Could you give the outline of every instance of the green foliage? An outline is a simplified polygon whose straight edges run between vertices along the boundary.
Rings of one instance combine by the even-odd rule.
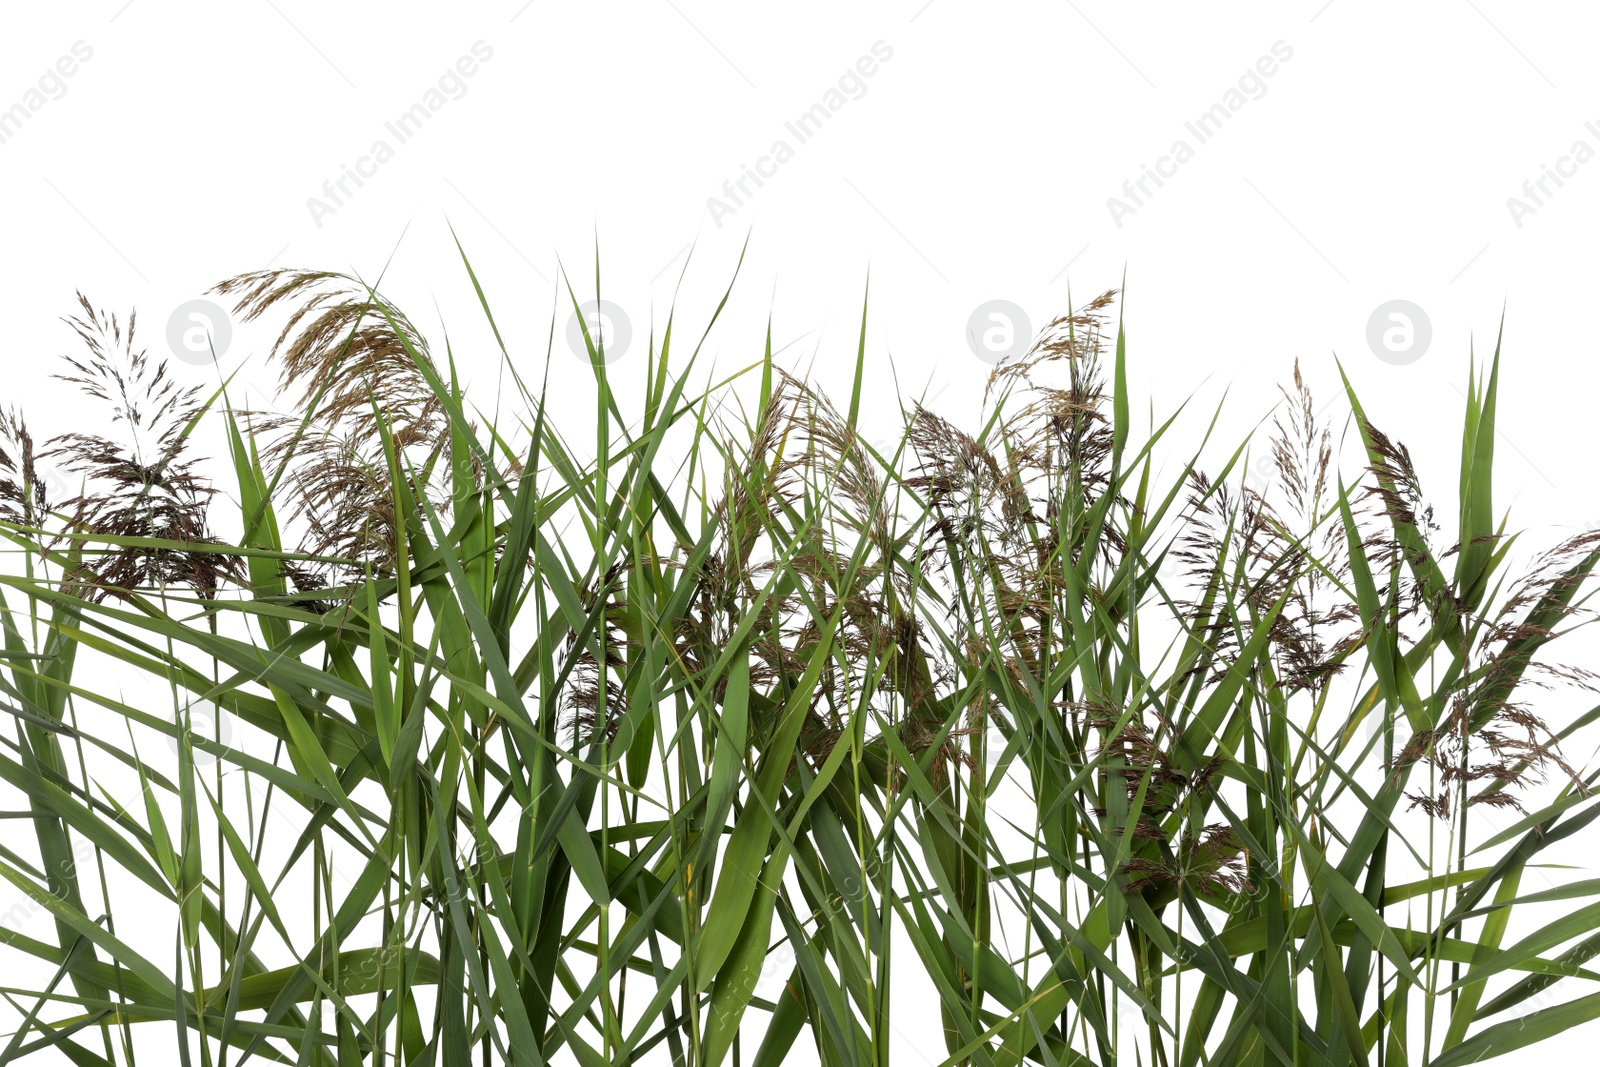
[[[79,434],[36,448],[19,416],[0,420],[0,526],[14,551],[0,583],[4,876],[19,903],[0,930],[12,1024],[0,1061],[399,1064],[886,1064],[905,1033],[941,1025],[947,1064],[1463,1064],[1527,1046],[1600,1016],[1600,878],[1552,878],[1600,807],[1560,750],[1600,709],[1548,728],[1541,683],[1590,684],[1591,674],[1547,662],[1547,645],[1578,625],[1600,535],[1573,537],[1507,576],[1512,539],[1491,495],[1498,361],[1474,372],[1465,413],[1455,543],[1444,547],[1407,450],[1370,423],[1347,382],[1355,462],[1342,467],[1297,369],[1258,460],[1244,442],[1210,478],[1195,458],[1160,462],[1173,423],[1132,425],[1124,337],[1109,293],[1049,325],[1026,356],[995,370],[985,428],[972,435],[914,403],[887,455],[860,438],[866,308],[847,415],[764,353],[734,380],[690,386],[698,354],[675,356],[673,320],[651,345],[641,409],[622,412],[595,337],[593,448],[565,439],[557,418],[573,401],[526,385],[526,362],[505,357],[526,417],[487,420],[412,324],[373,289],[338,275],[277,271],[223,283],[246,319],[289,315],[276,352],[290,414],[265,417],[171,387],[115,394],[155,370],[113,320],[86,307],[75,382],[124,411],[129,441]],[[210,425],[228,445],[226,490],[205,483],[189,442]],[[51,500],[38,465],[48,455],[83,482],[73,499]],[[1250,464],[1271,472],[1271,491],[1239,487]]]

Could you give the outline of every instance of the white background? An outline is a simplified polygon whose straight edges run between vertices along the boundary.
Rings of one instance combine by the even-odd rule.
[[[215,4],[111,3],[7,5],[0,42],[0,111],[20,102],[78,41],[93,52],[0,146],[0,193],[6,206],[0,306],[6,333],[0,403],[23,404],[40,435],[76,428],[70,388],[48,379],[73,340],[58,318],[74,311],[76,289],[110,311],[139,310],[143,340],[160,353],[170,312],[226,276],[271,265],[340,269],[374,280],[441,346],[446,329],[477,403],[494,404],[498,357],[451,239],[451,226],[472,259],[517,365],[537,373],[555,314],[554,390],[577,389],[589,372],[563,345],[570,305],[558,286],[564,265],[581,300],[592,296],[597,245],[605,295],[629,314],[634,338],[613,374],[641,368],[649,335],[677,300],[680,339],[696,338],[750,241],[730,310],[705,347],[721,370],[756,361],[769,314],[786,365],[847,391],[869,271],[867,432],[882,438],[898,427],[897,389],[961,420],[975,415],[989,368],[967,345],[968,315],[991,298],[1021,305],[1036,326],[1124,278],[1134,405],[1163,415],[1195,393],[1197,427],[1225,395],[1234,439],[1266,414],[1297,358],[1320,401],[1335,400],[1340,359],[1378,425],[1409,445],[1436,500],[1452,497],[1470,347],[1491,353],[1504,310],[1499,498],[1539,545],[1600,521],[1594,469],[1596,231],[1600,159],[1581,166],[1537,206],[1521,189],[1583,141],[1600,151],[1600,74],[1591,58],[1600,14],[1579,5],[1519,5],[1498,1],[1185,4],[892,2],[771,6],[683,0],[352,5],[273,0]],[[1365,340],[1372,310],[1392,298],[1416,302],[1432,320],[1432,346],[1409,366],[1380,362]],[[386,130],[481,40],[493,53],[405,145]],[[811,140],[801,145],[784,126],[818,102],[879,42],[893,52]],[[1206,144],[1186,130],[1280,42],[1293,52]],[[1118,226],[1106,202],[1183,138],[1195,155]],[[730,215],[715,219],[706,204],[783,138],[795,155]],[[383,138],[396,152],[334,210],[317,218],[307,203]],[[260,382],[268,334],[239,326],[222,364]],[[215,368],[180,366],[199,383],[217,378]],[[1514,219],[1511,196],[1538,208]]]

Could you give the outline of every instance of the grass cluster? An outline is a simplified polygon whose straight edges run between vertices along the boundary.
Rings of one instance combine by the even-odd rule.
[[[121,322],[86,303],[72,322],[87,347],[62,367],[101,427],[37,443],[17,411],[0,420],[0,529],[12,550],[0,576],[0,793],[5,801],[0,873],[14,891],[0,931],[1,1062],[397,1064],[886,1064],[912,1033],[955,1065],[1462,1064],[1516,1050],[1600,1017],[1600,881],[1561,865],[1597,814],[1593,770],[1562,757],[1600,708],[1547,725],[1548,686],[1589,687],[1590,673],[1549,659],[1551,642],[1578,625],[1600,533],[1521,555],[1492,495],[1498,355],[1469,384],[1451,522],[1430,508],[1406,448],[1371,424],[1349,386],[1341,449],[1298,375],[1259,440],[1172,458],[1172,420],[1136,429],[1113,293],[1050,323],[1026,356],[995,369],[981,426],[964,429],[909,401],[899,442],[875,449],[859,434],[866,323],[848,404],[837,404],[775,363],[770,340],[739,374],[700,385],[670,322],[650,343],[639,410],[621,411],[602,352],[593,349],[593,438],[575,445],[557,423],[575,401],[537,386],[537,360],[503,359],[524,415],[489,417],[460,388],[452,361],[372,287],[336,274],[276,270],[223,283],[243,322],[276,323],[281,410],[255,413],[179,384]],[[215,461],[197,455],[206,431],[227,447]]]

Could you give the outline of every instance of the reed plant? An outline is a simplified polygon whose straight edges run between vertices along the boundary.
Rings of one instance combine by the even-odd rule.
[[[1401,440],[1371,423],[1349,382],[1329,422],[1296,368],[1276,410],[1250,439],[1185,410],[1140,428],[1115,293],[1071,309],[990,378],[982,423],[962,427],[908,398],[899,440],[876,448],[861,435],[865,317],[850,395],[834,398],[786,370],[768,339],[734,375],[707,375],[701,348],[728,295],[685,355],[675,317],[649,343],[638,408],[622,410],[600,338],[588,335],[594,402],[581,443],[569,436],[576,399],[541,386],[541,359],[498,353],[521,407],[493,418],[462,389],[454,362],[371,284],[329,272],[273,270],[223,282],[241,326],[275,338],[276,411],[234,404],[234,380],[197,392],[136,343],[133,326],[84,302],[71,322],[84,347],[60,366],[91,430],[35,441],[20,410],[0,418],[0,616],[2,874],[16,903],[0,928],[1,1064],[479,1064],[886,1065],[918,1046],[950,1065],[1463,1064],[1524,1049],[1600,1017],[1600,873],[1585,868],[1599,767],[1568,759],[1599,715],[1555,694],[1593,689],[1592,672],[1551,658],[1551,644],[1582,624],[1600,533],[1526,546],[1494,501],[1499,352],[1473,368],[1461,423],[1459,481],[1436,513]],[[1174,426],[1200,421],[1205,444],[1174,456]],[[462,255],[494,338],[496,318]]]

